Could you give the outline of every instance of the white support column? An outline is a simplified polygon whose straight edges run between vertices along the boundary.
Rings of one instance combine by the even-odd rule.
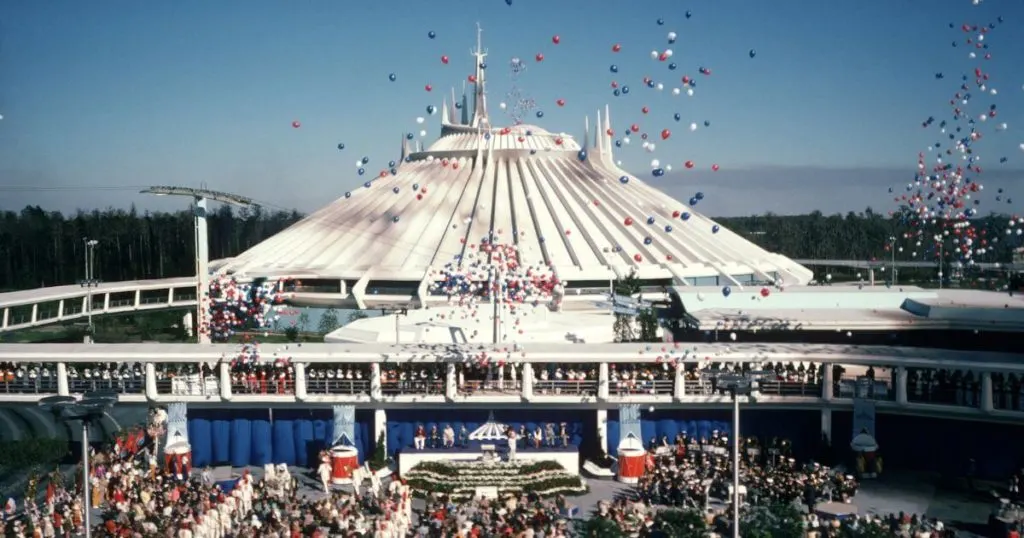
[[[9,323],[10,308],[3,308],[2,317],[2,323],[0,323],[0,327],[5,329],[8,327]]]
[[[61,396],[66,396],[70,395],[67,367],[66,363],[61,362],[57,364],[57,393]]]
[[[834,388],[833,363],[824,363],[820,366],[823,368],[822,385],[822,392],[821,396],[824,401],[831,401],[834,396]]]
[[[137,308],[141,305],[141,290],[135,290],[134,295],[134,307]]]
[[[294,378],[294,387],[296,398],[300,401],[305,401],[307,398],[307,382],[306,363],[295,363],[293,372]]]
[[[230,363],[226,362],[221,362],[219,365],[219,379],[221,399],[229,401],[233,399],[233,393],[231,379]],[[296,367],[296,373],[298,370]]]
[[[374,400],[382,400],[383,396],[380,363],[373,362],[370,366],[370,397]]]
[[[194,224],[195,266],[197,278],[196,311],[196,322],[199,344],[210,344],[211,342],[208,324],[208,316],[207,305],[204,299],[209,290],[209,240],[207,222],[207,199],[197,197],[194,210]]]
[[[148,400],[153,401],[158,399],[157,383],[155,365],[154,363],[145,363],[145,393]]]
[[[58,301],[58,309],[57,318],[58,320],[63,319],[64,315],[65,307],[65,301],[66,300],[62,299]]]
[[[104,293],[103,308],[104,311],[108,311],[110,308],[111,297],[111,293],[107,292],[108,293]]]
[[[609,370],[609,366],[607,362],[601,362],[599,365],[598,388],[598,398],[602,400],[607,400],[610,394],[609,387],[610,377]]]
[[[458,387],[456,366],[453,362],[446,365],[445,388],[445,395],[447,400],[454,400],[458,393]]]
[[[608,422],[608,409],[598,409],[596,412],[598,443],[599,441],[601,451],[606,452],[608,451],[608,441],[609,443],[607,426]]]
[[[685,378],[685,364],[681,361],[677,361],[675,367],[675,373],[674,396],[676,400],[682,400],[686,397]]]
[[[906,368],[902,366],[897,366],[895,369],[895,383],[896,403],[901,406],[904,406],[908,404],[908,372]]]
[[[821,431],[822,435],[827,437],[831,443],[832,435],[833,417],[833,413],[831,408],[826,407],[821,409]]]
[[[379,408],[374,410],[374,429],[373,427],[374,442],[383,441],[386,447],[387,439],[387,415],[385,410]]]
[[[498,382],[497,384],[498,390],[504,390],[505,372],[505,367],[503,364],[499,364],[496,369],[497,373]]]
[[[522,364],[521,375],[522,398],[527,401],[532,400],[533,396],[533,387],[534,375],[532,363],[527,362]]]
[[[981,382],[980,407],[983,412],[987,413],[991,413],[994,408],[993,386],[991,372],[981,372]]]
[[[170,305],[174,303],[174,289],[175,288],[171,287],[168,289],[167,304]]]
[[[31,323],[34,324],[37,322],[38,318],[38,312],[39,306],[38,304],[34,304],[32,305],[31,314]]]

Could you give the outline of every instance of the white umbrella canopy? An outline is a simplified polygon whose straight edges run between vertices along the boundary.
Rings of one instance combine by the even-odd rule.
[[[873,436],[865,432],[862,432],[853,438],[850,444],[852,450],[856,452],[875,452],[879,449],[877,442]]]

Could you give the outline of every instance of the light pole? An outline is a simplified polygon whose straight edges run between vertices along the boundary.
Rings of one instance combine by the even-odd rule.
[[[944,243],[941,235],[937,235],[936,238],[938,242],[939,253],[938,262],[938,288],[941,290],[943,286],[943,271],[944,249]]]
[[[396,345],[400,344],[400,316],[404,316],[408,315],[408,309],[405,307],[399,307],[393,306],[391,307],[382,307],[380,310],[382,315],[394,315],[395,327],[395,343]]]
[[[731,394],[733,401],[733,452],[732,456],[733,462],[733,538],[739,538],[741,498],[740,491],[740,400],[741,396],[756,397],[758,390],[758,379],[770,372],[751,371],[739,373],[726,373],[709,376],[715,379],[717,389],[726,390]]]
[[[117,394],[108,392],[91,392],[83,394],[80,398],[73,396],[52,396],[44,398],[39,401],[40,407],[53,413],[55,417],[65,422],[82,421],[82,495],[84,534],[85,538],[91,538],[90,474],[89,453],[89,430],[92,423],[99,421],[102,417],[117,401]]]
[[[890,236],[889,240],[891,255],[891,275],[892,286],[897,286],[896,260],[895,262],[896,244],[896,236]]]
[[[87,288],[87,295],[86,312],[88,323],[88,328],[90,343],[94,333],[94,328],[92,316],[93,303],[92,298],[92,290],[99,285],[100,281],[95,279],[94,270],[95,248],[98,244],[97,240],[87,238],[83,238],[84,249],[84,279],[80,282],[80,286]]]
[[[212,190],[167,186],[154,186],[140,192],[144,194],[153,194],[161,196],[186,196],[194,199],[195,205],[193,210],[194,218],[194,231],[195,261],[197,280],[196,311],[196,321],[198,341],[201,345],[211,343],[209,332],[204,329],[207,324],[209,305],[204,303],[204,297],[209,291],[209,242],[207,224],[207,205],[209,200],[242,207],[246,207],[258,205],[250,198]]]

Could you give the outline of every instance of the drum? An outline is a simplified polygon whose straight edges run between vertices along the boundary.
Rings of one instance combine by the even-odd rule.
[[[638,483],[644,473],[647,453],[644,450],[632,448],[620,448],[618,452],[618,480],[623,483],[634,484]]]
[[[347,447],[343,446],[332,448],[331,453],[332,470],[331,479],[332,483],[337,484],[351,483],[353,470],[359,467],[358,456],[358,450],[353,447]]]
[[[165,468],[167,472],[177,475],[188,477],[191,471],[192,460],[191,449],[190,445],[186,443],[179,443],[165,448]]]

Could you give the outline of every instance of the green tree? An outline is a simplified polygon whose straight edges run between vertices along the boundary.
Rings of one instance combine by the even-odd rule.
[[[334,308],[328,308],[322,315],[319,324],[319,332],[321,335],[325,335],[333,331],[338,328],[340,324],[337,312]]]
[[[655,525],[669,537],[674,538],[703,538],[707,536],[708,526],[705,517],[699,510],[689,509],[684,510],[678,509],[666,509],[658,512],[655,518]]]
[[[578,538],[627,538],[626,534],[622,529],[615,521],[595,516],[582,520],[578,520],[573,526],[572,535]]]
[[[370,464],[372,469],[377,470],[383,469],[388,465],[388,461],[386,441],[386,434],[382,431],[375,442],[373,449],[373,456]]]
[[[613,328],[616,342],[631,342],[636,340],[637,334],[635,324],[634,316],[616,313],[614,315],[615,320]],[[612,289],[614,295],[627,297],[631,297],[635,294],[639,293],[641,288],[640,281],[635,272],[629,274],[614,281]]]
[[[779,504],[754,507],[742,514],[740,525],[741,533],[744,538],[800,538],[804,537],[803,517],[794,504]]]
[[[350,324],[361,319],[365,319],[369,317],[368,314],[361,310],[355,310],[350,312],[347,318],[347,324]]]
[[[310,320],[307,312],[303,311],[297,318],[296,327],[299,333],[303,333],[307,332]]]

